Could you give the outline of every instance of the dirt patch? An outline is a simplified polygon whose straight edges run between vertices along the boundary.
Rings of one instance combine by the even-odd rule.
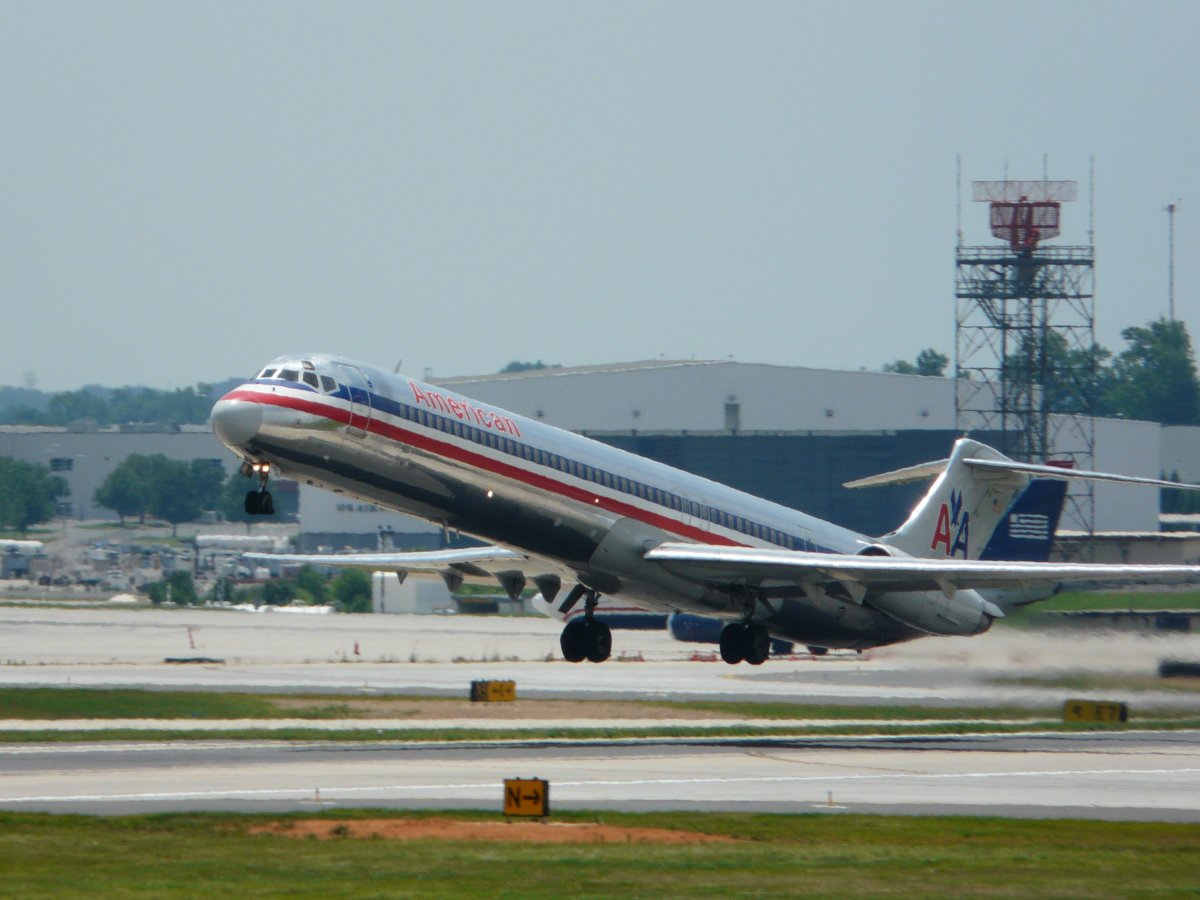
[[[665,829],[622,827],[591,823],[566,823],[523,821],[476,822],[437,818],[423,819],[331,820],[293,820],[253,826],[248,829],[253,835],[266,833],[296,838],[337,839],[342,838],[404,840],[427,839],[569,844],[628,844],[643,843],[685,845],[712,843],[740,843],[737,839],[725,836]]]
[[[337,709],[340,717],[374,719],[468,719],[491,720],[522,719],[565,720],[596,719],[677,719],[698,720],[731,718],[729,713],[689,709],[683,706],[674,708],[627,702],[582,702],[570,700],[518,700],[510,702],[472,702],[468,700],[412,699],[404,698],[332,698],[327,702],[312,698],[276,698],[273,702],[281,711],[292,711]]]

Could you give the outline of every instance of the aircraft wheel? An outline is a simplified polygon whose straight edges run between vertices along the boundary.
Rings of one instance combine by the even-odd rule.
[[[825,656],[828,652],[828,648],[824,647],[810,645],[806,648],[809,652],[811,654],[815,656]]]
[[[260,493],[257,491],[251,491],[246,494],[244,505],[244,510],[247,515],[259,515],[261,511],[260,500]]]
[[[745,634],[746,630],[744,626],[736,623],[731,623],[722,630],[719,642],[721,657],[728,664],[737,664],[744,660],[746,643]]]
[[[272,495],[266,491],[261,491],[260,511],[262,515],[274,515],[275,511]]]
[[[599,663],[605,661],[611,655],[612,641],[611,629],[607,624],[597,621],[587,623],[586,633],[587,637],[587,647],[586,656],[592,663]]]
[[[761,665],[768,658],[770,651],[770,636],[765,626],[758,624],[753,624],[744,629],[744,654],[746,661],[752,665]]]
[[[582,620],[576,620],[568,623],[564,628],[560,637],[560,645],[564,659],[570,662],[576,663],[580,662],[587,657],[587,644],[588,636],[586,632],[586,622]]]

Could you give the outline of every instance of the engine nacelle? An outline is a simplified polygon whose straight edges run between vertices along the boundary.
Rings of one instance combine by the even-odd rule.
[[[900,622],[928,633],[947,636],[972,636],[987,631],[1000,611],[974,590],[962,590],[948,597],[942,591],[923,591],[870,594],[865,598],[865,602]],[[911,555],[889,545],[877,543],[863,548],[858,555],[865,556],[911,557]]]
[[[949,597],[939,591],[892,592],[868,595],[865,602],[900,622],[931,634],[950,636],[973,636],[987,631],[993,623],[995,608],[973,590],[962,590]]]

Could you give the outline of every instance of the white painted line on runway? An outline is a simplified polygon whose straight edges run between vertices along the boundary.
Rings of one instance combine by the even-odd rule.
[[[748,741],[784,745],[790,742],[903,744],[914,741],[937,741],[939,746],[924,749],[949,751],[958,750],[952,744],[982,740],[1059,739],[1067,742],[1104,737],[1118,739],[1153,736],[1166,745],[1186,743],[1172,738],[1190,738],[1200,735],[1200,729],[1127,729],[1106,732],[1038,731],[888,734],[849,734],[806,732],[799,730],[794,734],[668,736],[583,738],[530,736],[517,738],[424,741],[420,740],[384,740],[325,741],[318,739],[298,740],[178,739],[139,743],[50,742],[31,744],[0,744],[0,755],[75,754],[190,749],[305,749],[402,748],[417,749],[499,747],[520,745],[559,746],[687,744],[692,743],[740,745]],[[1081,752],[1079,744],[1064,745],[1062,750],[1048,749],[1042,752]],[[1092,753],[1122,752],[1096,746],[1085,749]],[[873,720],[870,724],[892,727],[893,722]],[[843,726],[845,721],[830,720]],[[545,727],[555,727],[551,720]]]
[[[0,720],[0,732],[113,731],[178,731],[187,732],[303,729],[313,731],[416,731],[473,729],[484,731],[506,730],[597,729],[627,730],[753,728],[768,730],[832,727],[874,727],[884,725],[900,728],[978,725],[982,720],[977,717],[968,719],[760,719],[756,718],[534,719],[350,719],[328,720],[289,719],[242,720],[146,719],[11,720]],[[988,724],[1007,725],[1028,725],[1047,721],[1051,716],[1013,719],[987,719]]]
[[[1114,769],[1034,770],[1001,772],[850,774],[659,779],[612,779],[567,781],[553,780],[554,787],[631,787],[685,785],[792,783],[839,783],[930,781],[947,781],[964,779],[1097,777],[1200,774],[1200,768],[1167,768],[1163,769]],[[307,788],[281,788],[277,789],[233,789],[225,791],[209,791],[27,796],[0,798],[0,804],[60,802],[100,802],[270,797],[304,800],[313,798],[314,790]],[[320,787],[323,796],[343,796],[384,792],[415,792],[498,789],[498,782],[492,779],[487,781],[417,785],[383,785],[352,787]]]

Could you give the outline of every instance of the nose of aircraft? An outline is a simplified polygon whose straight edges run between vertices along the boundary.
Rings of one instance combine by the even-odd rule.
[[[210,421],[215,436],[224,444],[232,449],[240,448],[250,441],[258,432],[262,422],[262,410],[261,405],[244,400],[223,398],[215,404],[210,415]]]

